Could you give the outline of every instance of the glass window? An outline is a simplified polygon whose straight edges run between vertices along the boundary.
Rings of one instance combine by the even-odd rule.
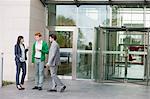
[[[77,16],[77,11],[76,6],[69,5],[65,6],[67,5],[57,5],[56,10],[57,8],[56,13],[56,25],[59,26],[76,26],[77,20],[76,22],[77,18],[76,20]]]
[[[138,20],[143,20],[143,18],[144,14],[132,14],[132,19],[133,21]]]
[[[123,21],[126,20],[131,20],[131,14],[129,13],[124,13],[119,15],[121,16],[121,17]]]
[[[150,20],[149,20],[147,21],[146,22],[146,27],[150,27]]]
[[[78,19],[78,26],[81,27],[91,27],[98,26],[100,22],[100,18],[99,13],[100,13],[100,9],[95,7],[81,6],[80,8],[79,6]]]
[[[77,52],[77,78],[91,79],[92,67],[92,57],[93,53],[92,55],[93,42],[95,37],[94,36],[94,29],[92,28],[79,28],[78,33],[79,33],[78,35]]]
[[[87,47],[90,42],[93,42],[94,38],[94,29],[92,28],[79,28],[78,31],[78,49],[83,50],[87,49],[86,48],[86,45]]]
[[[150,14],[146,14],[146,20],[150,20]]]
[[[118,21],[117,26],[118,26],[122,25],[132,27],[141,27],[142,26],[143,28],[144,24],[144,13],[142,12],[144,12],[143,8],[120,8],[118,9],[117,18],[118,16],[117,23]]]
[[[109,13],[108,15],[109,8],[106,7],[108,6],[88,6],[90,5],[86,6],[85,5],[80,7],[79,6],[78,13],[78,26],[81,27],[96,27],[100,25],[108,25],[109,23],[109,17],[108,19]]]

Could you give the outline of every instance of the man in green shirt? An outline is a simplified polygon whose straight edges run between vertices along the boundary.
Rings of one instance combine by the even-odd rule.
[[[42,90],[43,83],[44,79],[44,68],[45,54],[48,54],[48,46],[46,42],[42,40],[42,36],[41,33],[35,33],[35,37],[34,37],[36,41],[33,45],[32,52],[32,63],[36,64],[35,65],[35,86],[31,89],[35,90],[34,89]]]

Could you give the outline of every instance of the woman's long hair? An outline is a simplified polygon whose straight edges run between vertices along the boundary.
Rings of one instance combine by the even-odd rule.
[[[21,39],[25,38],[22,36],[18,36],[17,40],[17,44],[20,44],[21,40]]]

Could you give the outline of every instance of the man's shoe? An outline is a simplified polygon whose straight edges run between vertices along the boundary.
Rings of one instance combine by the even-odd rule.
[[[47,92],[57,92],[57,90],[55,89],[49,89],[51,90],[47,90]]]
[[[60,92],[64,92],[64,91],[66,88],[66,86],[63,86],[60,91]]]
[[[32,88],[33,90],[38,89],[38,87],[36,86]]]
[[[42,89],[42,87],[38,87],[38,90],[41,91]]]

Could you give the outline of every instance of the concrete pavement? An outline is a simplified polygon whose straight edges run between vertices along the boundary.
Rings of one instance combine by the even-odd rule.
[[[25,90],[21,91],[17,90],[15,86],[16,85],[11,85],[4,87],[1,89],[0,90],[0,99],[150,99],[150,87],[141,85],[138,85],[126,83],[106,83],[102,84],[93,82],[92,81],[74,80],[63,80],[67,87],[66,91],[62,93],[58,92],[47,92],[47,89],[49,89],[49,82],[47,81],[44,82],[44,86],[42,91],[34,90],[32,90],[33,85],[34,87],[34,82],[26,82],[25,86],[26,88]],[[59,88],[58,88],[59,90],[61,89]]]

